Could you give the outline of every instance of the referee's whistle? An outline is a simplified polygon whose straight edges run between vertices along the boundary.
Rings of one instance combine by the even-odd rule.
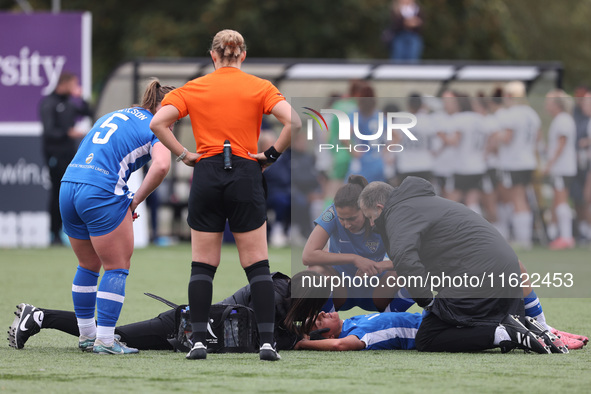
[[[224,142],[223,149],[223,153],[224,169],[227,170],[231,170],[232,168],[232,152],[231,145],[229,140],[225,140]]]

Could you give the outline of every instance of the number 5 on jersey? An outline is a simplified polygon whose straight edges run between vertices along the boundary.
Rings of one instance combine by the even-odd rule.
[[[118,129],[118,125],[114,123],[110,123],[116,118],[119,118],[125,121],[129,120],[129,117],[123,114],[118,113],[114,113],[102,123],[100,127],[101,129],[105,128],[109,128],[109,129],[104,137],[100,137],[100,131],[97,131],[94,135],[92,141],[95,144],[106,144],[109,140],[112,134]]]

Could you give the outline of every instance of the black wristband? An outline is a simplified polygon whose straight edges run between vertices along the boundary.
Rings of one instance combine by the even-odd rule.
[[[273,163],[280,157],[281,153],[280,153],[276,150],[274,146],[272,146],[265,151],[264,150],[264,154],[267,159],[268,164],[269,163]]]

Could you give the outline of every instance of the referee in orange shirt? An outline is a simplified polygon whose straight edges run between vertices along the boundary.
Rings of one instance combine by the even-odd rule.
[[[153,132],[167,148],[188,166],[195,166],[189,201],[188,223],[191,228],[192,266],[188,292],[191,315],[193,347],[186,357],[190,359],[206,359],[206,334],[209,309],[212,298],[212,282],[221,257],[221,247],[226,220],[234,236],[241,264],[249,280],[261,344],[260,359],[273,361],[281,359],[276,351],[273,338],[275,317],[273,284],[269,270],[266,223],[266,200],[261,169],[273,163],[290,144],[292,131],[302,127],[299,118],[276,87],[267,81],[248,74],[239,69],[246,56],[246,47],[241,33],[231,30],[222,30],[214,37],[210,52],[215,68],[215,72],[191,81],[165,97],[162,108],[150,123]],[[265,152],[255,154],[263,114],[273,114],[284,126],[274,145]],[[190,152],[180,144],[168,127],[171,123],[190,114],[197,153]],[[232,152],[232,169],[225,168],[223,154],[224,140],[230,141]]]

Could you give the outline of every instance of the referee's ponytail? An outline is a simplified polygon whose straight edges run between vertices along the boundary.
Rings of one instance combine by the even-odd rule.
[[[153,79],[148,85],[143,96],[141,103],[139,106],[148,110],[153,114],[156,114],[156,109],[163,99],[166,94],[175,89],[175,87],[166,85],[162,86],[157,79]]]

